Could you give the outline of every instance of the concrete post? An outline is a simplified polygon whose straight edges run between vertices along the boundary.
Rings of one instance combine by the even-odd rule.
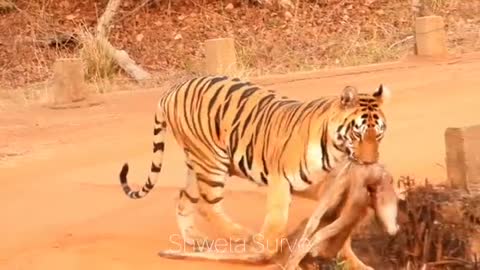
[[[480,193],[480,125],[460,128],[447,128],[445,132],[446,154],[447,177],[452,187],[465,189],[473,193]]]
[[[60,58],[55,61],[53,69],[54,73],[53,82],[53,104],[57,105],[62,104],[80,101],[86,98],[86,88],[84,80],[84,73],[82,65],[82,61],[78,58]]]
[[[58,58],[54,64],[53,69],[54,72],[53,81],[51,92],[51,98],[50,103],[46,105],[53,109],[60,109],[73,108],[96,105],[102,102],[97,98],[93,98],[88,92],[88,88],[85,82],[83,66],[81,59],[77,58]]]
[[[439,16],[425,16],[423,17],[417,17],[415,27],[416,45],[416,49],[417,55],[422,56],[446,56],[448,52],[447,47],[447,41],[445,29],[445,24],[443,18]]]

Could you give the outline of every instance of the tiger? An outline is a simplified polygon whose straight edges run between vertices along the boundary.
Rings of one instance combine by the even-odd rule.
[[[359,93],[356,87],[347,84],[338,95],[325,96],[307,101],[291,98],[246,80],[233,77],[217,75],[213,76],[200,76],[188,79],[173,86],[160,96],[154,116],[153,139],[153,156],[147,180],[141,189],[133,190],[128,184],[127,177],[129,169],[128,163],[124,163],[119,175],[121,187],[126,195],[133,199],[143,198],[154,188],[161,170],[165,146],[165,134],[168,129],[185,154],[185,165],[187,169],[186,184],[180,189],[176,205],[176,222],[184,242],[192,246],[212,240],[195,225],[194,214],[198,213],[217,229],[220,235],[239,241],[251,242],[254,236],[263,247],[261,251],[269,259],[279,251],[278,241],[285,236],[292,196],[299,194],[320,183],[338,162],[347,159],[354,160],[361,164],[375,164],[379,158],[379,147],[386,130],[386,118],[381,108],[390,91],[381,84],[371,93]],[[266,189],[266,211],[260,232],[256,234],[233,220],[223,209],[224,192],[227,176],[236,176],[248,180]]]

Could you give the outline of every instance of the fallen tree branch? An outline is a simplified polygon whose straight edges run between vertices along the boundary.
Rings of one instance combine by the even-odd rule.
[[[110,0],[107,5],[104,12],[100,18],[97,24],[97,36],[106,37],[108,36],[109,31],[109,27],[114,16],[120,4],[121,0]]]
[[[389,50],[399,45],[409,41],[415,38],[413,37],[415,36],[411,35],[405,38],[394,43],[388,47]]]
[[[96,34],[95,38],[102,42],[96,42],[100,46],[104,46],[105,51],[109,54],[116,64],[137,81],[141,81],[146,80],[151,78],[151,75],[141,67],[132,59],[131,59],[126,51],[117,49],[112,45],[108,42],[109,28],[112,20],[119,6],[120,6],[121,0],[110,0],[108,3],[104,12],[100,18],[97,25]]]

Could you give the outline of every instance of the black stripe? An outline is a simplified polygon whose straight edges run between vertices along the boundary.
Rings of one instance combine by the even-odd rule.
[[[224,86],[222,85],[214,94],[210,100],[208,106],[208,112],[210,112],[218,97],[220,93]]]
[[[264,174],[265,173],[261,172],[260,175],[262,182],[266,185],[268,185],[268,180]]]
[[[326,99],[322,101],[320,105],[322,107],[318,108],[321,109],[320,112],[320,114],[322,114],[326,112],[332,105],[334,101],[333,99]]]
[[[187,83],[184,89],[184,99],[183,97],[184,105],[184,112],[186,111],[186,107],[185,106],[187,98],[186,100],[186,98],[190,89],[191,89],[191,85],[198,79],[193,79],[189,81],[188,80],[188,85]],[[178,115],[178,93],[180,92],[176,92],[174,95],[174,115]]]
[[[246,156],[247,166],[250,171],[252,169],[253,159],[253,154],[254,156],[253,150],[252,139],[250,139],[248,144],[246,148]]]
[[[160,163],[158,166],[156,165],[152,162],[151,167],[151,172],[158,173],[162,170],[161,169],[162,165]]]
[[[250,127],[248,126],[251,120],[252,114],[254,109],[252,109],[244,121],[243,126],[241,133],[241,137],[243,137],[245,133],[245,131]]]
[[[150,178],[149,177],[145,185],[148,189],[152,189],[154,187],[153,183],[152,183]]]
[[[341,133],[340,132],[343,127],[343,124],[342,124],[338,126],[337,129],[337,133]]]
[[[225,76],[221,76],[223,77],[216,77],[211,79],[209,87],[210,87],[219,82],[226,80],[229,77]]]
[[[300,177],[302,180],[303,181],[309,185],[313,184],[312,183],[307,177],[305,174],[305,173],[302,168],[302,166],[300,163],[300,167],[299,174],[300,172]]]
[[[286,172],[284,171],[286,170],[282,170],[283,177],[286,179],[290,186],[292,186],[291,181],[287,176]]]
[[[198,107],[198,101],[200,100],[199,95],[202,91],[203,87],[209,82],[207,80],[204,85],[200,88],[200,84],[207,78],[203,76],[195,86],[190,102],[190,109],[189,113],[192,114],[196,111],[198,112],[195,115],[200,116],[200,113],[197,111],[199,110],[202,109]],[[189,115],[186,112],[184,116],[187,125],[190,130],[194,134],[196,138],[200,139],[200,135],[196,124],[197,122],[194,115]],[[194,110],[194,105],[196,99],[197,101],[197,110]],[[187,121],[191,119],[191,122]]]
[[[265,173],[267,177],[269,175],[269,171],[267,166],[265,157],[264,153],[262,153],[262,158],[263,170]]]
[[[291,122],[297,114],[298,110],[302,108],[302,105],[300,104],[295,104],[297,105],[293,110],[290,115],[285,122],[285,126],[288,127],[291,123]]]
[[[202,92],[203,87],[208,83],[208,81],[204,81],[206,82],[201,86],[200,86],[202,83],[207,77],[201,77],[197,82],[193,88],[193,91],[192,96],[190,102],[190,112],[194,113],[193,112],[193,105],[195,100],[198,100],[198,98]],[[196,97],[195,95],[196,93]]]
[[[226,101],[222,107],[223,111],[222,112],[222,118],[224,118],[227,111],[230,105],[231,99],[231,97],[230,97],[226,99]]]
[[[258,109],[257,113],[254,118],[253,121],[255,121],[256,120],[258,116],[262,116],[263,110],[275,97],[273,94],[270,94],[259,100],[258,105]]]
[[[229,143],[230,153],[232,157],[235,153],[237,149],[238,145],[239,138],[238,133],[238,125],[234,127],[231,134],[230,133]]]
[[[323,129],[321,137],[321,145],[323,170],[327,172],[329,172],[331,167],[330,164],[329,155],[328,157],[327,143],[328,137],[327,139],[328,124],[325,120],[324,126],[323,124]]]
[[[201,196],[203,200],[210,204],[215,204],[221,201],[222,199],[223,201],[223,197],[218,197],[214,199],[210,200],[208,198],[206,194],[200,193]]]
[[[216,150],[212,144],[213,143],[210,136],[209,138],[206,133],[210,134],[209,130],[209,125],[208,121],[206,124],[208,129],[207,131],[204,127],[204,123],[202,120],[202,114],[203,116],[202,110],[203,106],[202,105],[204,100],[203,98],[199,98],[200,102],[200,104],[198,104],[198,110],[194,116],[192,123],[194,128],[195,134],[197,139],[199,139],[207,149],[214,153],[215,153]]]
[[[214,120],[215,128],[215,132],[218,140],[220,137],[220,121],[221,123],[220,114],[220,108],[218,108],[215,115],[215,122]]]
[[[239,167],[243,174],[246,176],[248,175],[244,164],[244,157],[242,156],[238,164]]]
[[[192,112],[187,110],[188,100],[188,94],[193,91],[191,91],[192,87],[192,83],[188,83],[187,87],[184,92],[183,99],[183,117],[186,123],[188,128],[190,128],[189,124],[186,118],[186,117],[190,115],[191,114],[188,114]],[[178,109],[174,107],[175,113],[174,115],[176,116],[178,115],[176,110]],[[195,93],[192,93],[192,97],[194,94]]]
[[[180,192],[179,197],[182,198],[183,196],[187,197],[187,198],[190,202],[196,204],[194,203],[198,203],[199,199],[200,198],[195,198],[189,195],[186,191],[187,190],[181,189]]]
[[[197,122],[199,126],[199,130],[197,133],[198,135],[198,133],[202,136],[198,138],[200,138],[208,149],[213,153],[217,152],[214,146],[216,142],[212,140],[212,135],[210,127],[210,121],[206,122],[202,121],[201,115],[204,115],[200,112],[202,112],[202,108],[205,109],[203,105],[203,102],[207,99],[201,98],[199,97],[200,102],[198,105],[199,112],[197,112]],[[206,124],[207,126],[206,128],[202,128],[202,123]],[[211,114],[208,110],[207,115]],[[226,156],[221,156],[222,158],[226,158]]]
[[[119,175],[120,181],[121,184],[123,185],[127,184],[127,177],[129,169],[128,163],[125,163],[122,167],[121,171]]]
[[[224,183],[210,180],[205,177],[201,175],[197,174],[196,177],[199,182],[202,182],[210,186],[211,187],[222,187],[222,189],[225,185]]]
[[[158,135],[162,130],[162,128],[154,128],[154,136]]]
[[[293,100],[283,100],[279,101],[279,104],[282,106],[294,103],[298,103],[297,101]]]
[[[296,130],[295,127],[298,126],[301,121],[305,120],[308,115],[311,114],[311,111],[308,111],[308,106],[303,109],[300,112],[297,118],[293,124],[291,128],[290,129],[287,125],[285,128],[290,131],[289,132],[289,133],[286,140],[285,140],[284,144],[280,153],[280,156],[283,156],[285,150],[287,145],[290,140],[290,139]],[[307,116],[304,116],[304,114],[307,114]]]
[[[217,139],[220,138],[220,108],[222,107],[218,107],[215,113],[214,129],[215,127],[215,134],[217,137]],[[215,106],[216,99],[217,101],[218,96],[223,88],[223,84],[215,93],[208,103],[208,113],[209,117],[212,110],[214,104]],[[211,125],[207,125],[209,126],[210,134],[212,134],[211,128]]]
[[[341,152],[344,152],[344,149],[343,149],[339,146],[337,144],[333,144],[335,149],[336,149]]]
[[[248,89],[247,89],[244,91],[242,93],[237,104],[238,107],[242,101],[247,101],[248,97],[249,97],[259,89],[258,87],[253,87]]]
[[[303,158],[302,156],[303,165],[307,174],[310,175],[310,171],[308,167],[308,161],[307,157],[309,144],[310,140],[310,136],[311,132],[312,124],[311,124],[313,120],[311,116],[310,119],[308,123],[306,133],[305,133],[307,137],[304,139],[303,152]]]
[[[266,130],[261,134],[260,135],[260,130],[264,127],[266,128],[265,122],[265,118],[270,114],[271,108],[275,106],[275,103],[271,104],[270,102],[274,99],[273,95],[270,96],[273,98],[268,99],[266,98],[260,101],[258,109],[256,114],[254,118],[254,122],[260,116],[259,120],[257,121],[254,134],[255,136],[255,143],[257,140],[257,138],[264,138],[265,136]],[[266,144],[267,143],[263,142],[262,152],[264,155]],[[270,105],[272,106],[267,106]]]
[[[231,86],[228,90],[226,94],[226,98],[227,97],[231,96],[234,92],[240,90],[242,87],[251,85],[251,83],[247,82],[243,82],[241,83],[237,83]]]
[[[193,163],[209,174],[215,175],[219,176],[224,174],[224,171],[219,169],[218,166],[213,165],[213,166],[203,163],[205,162],[200,163],[194,160],[190,161]],[[202,160],[202,158],[200,158],[193,152],[191,152],[191,155],[200,160]]]
[[[234,124],[237,123],[237,122],[240,118],[243,112],[245,105],[246,104],[242,104],[240,108],[238,109],[236,114],[234,118],[232,123]]]
[[[263,125],[264,129],[264,131],[262,135],[262,137],[268,137],[272,136],[271,131],[273,127],[273,125],[269,125],[271,121],[278,112],[279,107],[277,101],[270,106],[259,121],[259,125]],[[267,168],[266,167],[265,155],[269,156],[267,155],[270,153],[267,153],[269,144],[268,145],[266,140],[264,140],[262,150],[262,159],[264,166],[264,172],[268,172]]]
[[[249,175],[247,177],[248,180],[258,185],[259,184],[254,178]]]
[[[263,125],[268,128],[271,121],[274,117],[280,107],[278,102],[276,102],[272,104],[271,105],[267,110],[264,115],[264,116],[261,120],[263,121]]]
[[[158,143],[153,143],[153,151],[154,153],[158,151],[162,151],[163,153],[164,149],[164,145],[165,146],[164,142],[160,142]]]
[[[201,97],[203,93],[204,93],[210,89],[210,83],[209,85],[210,80],[207,80],[201,87],[197,93],[196,100],[196,104],[197,108],[201,109],[201,102],[203,102],[203,98]]]

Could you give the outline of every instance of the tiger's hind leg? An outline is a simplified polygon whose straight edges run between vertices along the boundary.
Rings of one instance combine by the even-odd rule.
[[[194,220],[194,216],[196,212],[199,201],[199,194],[194,171],[193,170],[191,165],[187,160],[187,183],[185,188],[180,190],[179,197],[176,207],[176,218],[179,229],[185,243],[192,246],[200,246],[210,241],[205,234],[198,230]]]
[[[224,189],[227,173],[226,169],[223,174],[215,174],[203,172],[196,172],[196,176],[197,180],[200,197],[199,205],[199,213],[211,224],[212,224],[223,237],[227,237],[232,242],[249,242],[253,236],[253,232],[247,228],[235,222],[224,212],[223,201]]]

